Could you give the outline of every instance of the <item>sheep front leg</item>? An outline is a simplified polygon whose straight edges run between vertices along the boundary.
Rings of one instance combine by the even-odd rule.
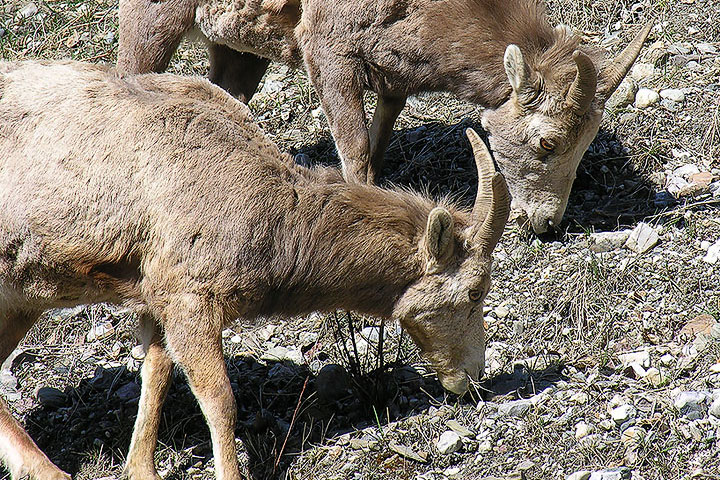
[[[368,183],[375,183],[381,172],[384,164],[384,155],[391,137],[394,124],[397,118],[404,107],[406,102],[406,97],[391,97],[379,94],[376,109],[374,113],[369,135],[370,137],[370,167],[368,171]]]
[[[146,354],[141,372],[142,384],[139,406],[125,469],[125,473],[130,480],[137,480],[149,479],[161,480],[155,469],[154,454],[157,443],[159,425],[162,407],[170,384],[173,363],[157,335],[153,335],[152,340],[143,342],[146,346]]]
[[[217,44],[208,45],[210,63],[209,80],[222,88],[242,102],[247,103],[252,97],[269,64],[270,60],[247,52],[239,52],[223,45]]]
[[[197,0],[120,0],[119,9],[119,34],[117,68],[119,72],[131,74],[157,72],[161,72],[166,69],[172,56],[184,35],[193,25]]]
[[[320,98],[342,165],[343,176],[347,182],[368,183],[368,172],[370,160],[370,146],[363,103],[363,90],[352,63],[339,57],[327,58],[320,56],[324,65],[330,65],[326,70],[315,63],[312,45],[305,50],[305,61],[309,76]]]
[[[23,428],[12,416],[4,400],[0,398],[0,460],[7,466],[12,478],[23,478],[27,476],[34,480],[70,480],[71,476],[57,468],[37,446]],[[0,365],[5,361],[39,316],[35,313],[25,313],[14,311],[0,311]]]
[[[209,307],[203,308],[200,303],[185,297],[183,301],[184,308],[166,307],[167,315],[164,322],[166,348],[171,357],[183,370],[187,377],[192,391],[197,399],[210,430],[215,464],[216,476],[218,480],[241,480],[236,452],[234,432],[237,414],[235,401],[227,373],[222,350],[221,339],[222,323]]]

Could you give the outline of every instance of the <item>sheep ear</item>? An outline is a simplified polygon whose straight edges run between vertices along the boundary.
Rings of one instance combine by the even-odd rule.
[[[453,245],[453,231],[454,221],[452,215],[445,209],[441,207],[436,207],[429,213],[424,240],[424,247],[429,259],[433,262],[439,262],[446,258],[452,253]]]
[[[511,44],[506,49],[504,57],[504,68],[510,84],[515,94],[518,101],[521,105],[527,104],[534,100],[537,96],[538,92],[531,78],[531,74],[520,49],[517,45]]]

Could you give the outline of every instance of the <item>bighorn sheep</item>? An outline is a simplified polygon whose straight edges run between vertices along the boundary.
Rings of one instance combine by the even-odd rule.
[[[147,353],[142,370],[142,394],[126,467],[130,479],[159,479],[153,463],[161,405],[166,394],[173,362],[182,367],[210,428],[217,475],[219,479],[239,479],[234,443],[235,405],[221,351],[221,330],[236,317],[248,321],[272,314],[292,316],[305,312],[349,309],[399,321],[426,355],[446,388],[460,394],[482,373],[484,361],[483,301],[490,284],[491,253],[502,233],[510,207],[509,191],[479,136],[468,129],[478,169],[479,190],[472,212],[436,203],[420,195],[343,182],[338,170],[310,170],[296,165],[260,132],[245,106],[205,80],[161,74],[141,75],[124,79],[105,67],[69,62],[0,63],[0,362],[7,357],[46,308],[104,301],[130,305],[140,313],[140,326]],[[25,475],[42,480],[69,478],[38,449],[0,399],[0,455],[15,478]]]
[[[319,95],[347,178],[373,182],[383,165],[383,156],[395,122],[409,95],[425,91],[450,91],[464,99],[487,107],[482,120],[497,162],[507,180],[519,221],[541,234],[561,222],[579,162],[599,129],[605,102],[621,82],[640,51],[652,25],[646,25],[615,61],[604,63],[601,49],[583,44],[566,26],[550,27],[542,0],[287,0],[120,0],[120,29],[118,67],[123,72],[140,73],[164,70],[181,39],[187,32],[196,32],[208,42],[210,53],[210,79],[244,101],[251,97],[271,58],[297,67],[303,62]],[[368,130],[363,105],[363,89],[375,90],[379,98],[371,125]]]

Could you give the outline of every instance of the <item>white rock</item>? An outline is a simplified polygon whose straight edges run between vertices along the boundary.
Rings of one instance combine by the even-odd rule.
[[[709,414],[717,418],[720,418],[720,397],[714,400],[709,409]]]
[[[18,11],[18,15],[22,18],[29,18],[35,15],[38,11],[38,6],[34,3],[28,3]]]
[[[581,391],[574,394],[570,397],[570,401],[575,403],[578,404],[587,404],[589,400],[589,397],[587,393]]]
[[[566,476],[566,480],[587,480],[591,477],[591,473],[590,471],[582,470],[583,471],[578,471]]]
[[[692,412],[697,412],[702,413],[702,405],[706,402],[707,396],[704,392],[692,391],[681,391],[675,395],[673,400],[675,408],[684,416],[688,416]]]
[[[644,253],[653,248],[659,242],[659,236],[653,227],[648,224],[640,222],[630,235],[625,245],[629,249],[638,253]]]
[[[631,480],[632,473],[630,469],[626,467],[619,467],[593,472],[590,477],[590,480]]]
[[[441,435],[438,441],[436,446],[439,452],[444,455],[450,454],[455,452],[459,450],[462,446],[462,440],[460,436],[455,432],[451,430],[448,430]]]
[[[718,52],[717,48],[712,44],[703,42],[696,45],[696,48],[700,54],[714,54]]]
[[[639,62],[634,64],[631,70],[630,75],[631,78],[637,81],[642,81],[649,78],[653,76],[655,71],[654,65],[649,63],[641,63]]]
[[[478,444],[478,449],[477,449],[479,453],[487,453],[491,451],[493,447],[491,439],[487,439],[482,441]]]
[[[677,103],[683,103],[685,100],[685,95],[682,90],[678,89],[664,89],[660,91],[660,97],[671,101]]]
[[[297,364],[304,364],[304,358],[302,354],[299,350],[292,348],[287,348],[283,346],[276,346],[266,351],[261,357],[262,360],[271,361],[284,361],[286,360],[291,361]]]
[[[680,177],[684,177],[686,178],[694,174],[700,173],[699,169],[696,165],[692,164],[686,164],[673,170],[673,175]]]
[[[644,109],[658,102],[660,97],[656,91],[650,89],[644,88],[640,88],[635,97],[635,106],[640,109]]]
[[[635,418],[637,411],[633,405],[625,404],[614,408],[610,411],[610,415],[613,420],[617,425],[621,425],[632,418]]]
[[[650,352],[644,349],[642,350],[619,354],[618,358],[625,367],[635,362],[645,368],[650,367]]]
[[[605,107],[611,110],[625,107],[633,103],[638,89],[637,83],[634,79],[626,77],[617,89],[606,103]]]
[[[621,435],[621,440],[623,444],[627,445],[633,445],[641,443],[644,439],[646,435],[646,431],[641,427],[635,426],[631,426],[623,431]]]
[[[575,425],[575,436],[578,441],[590,434],[594,431],[594,427],[584,422],[580,422]]]
[[[110,336],[114,333],[114,328],[111,322],[107,321],[97,325],[93,325],[89,331],[86,336],[86,342],[92,342],[96,340],[102,340]]]
[[[130,352],[131,357],[136,360],[142,360],[145,358],[146,354],[145,350],[142,344],[140,344],[133,347]]]
[[[605,252],[620,248],[623,246],[629,237],[631,230],[622,230],[624,231],[612,232],[602,232],[592,233],[590,236],[590,242],[591,244],[590,249],[595,252]]]
[[[517,400],[503,403],[499,404],[498,409],[498,414],[501,415],[513,417],[520,417],[526,414],[529,410],[532,404],[529,400],[523,400]]]
[[[629,365],[629,366],[633,371],[636,379],[637,378],[641,378],[645,377],[647,373],[643,366],[638,363],[634,362]]]
[[[660,357],[660,361],[661,365],[666,366],[673,366],[676,362],[676,358],[672,355],[670,353],[666,353]]]
[[[497,306],[499,307],[495,307],[493,311],[496,316],[500,319],[506,318],[509,314],[509,310],[507,307],[503,306]]]
[[[707,263],[713,264],[717,263],[720,258],[720,238],[717,242],[712,245],[707,249],[707,254],[701,259]]]

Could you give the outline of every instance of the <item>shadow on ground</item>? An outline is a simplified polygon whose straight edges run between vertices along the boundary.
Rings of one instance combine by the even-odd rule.
[[[236,437],[240,438],[246,454],[240,457],[254,480],[282,478],[290,463],[298,453],[330,437],[370,426],[384,425],[426,411],[431,404],[447,403],[446,393],[435,379],[422,376],[410,366],[388,365],[381,374],[370,372],[360,378],[332,375],[324,379],[315,376],[305,367],[288,361],[260,363],[249,357],[237,356],[226,360],[238,407],[238,422]],[[29,433],[52,461],[75,477],[83,464],[91,463],[104,454],[104,464],[123,465],[137,411],[140,381],[139,375],[122,367],[107,369],[98,366],[93,377],[65,390],[65,396],[29,411],[25,422]],[[161,450],[170,446],[175,453],[167,479],[187,478],[187,470],[194,466],[205,469],[212,457],[209,433],[197,403],[183,376],[176,373],[163,410],[159,441]],[[483,381],[479,390],[485,399],[502,396],[507,399],[528,396],[553,384],[561,378],[559,364],[538,372],[517,367],[514,372]],[[457,400],[465,403],[478,401],[476,392]],[[370,392],[369,384],[381,389]],[[320,387],[321,382],[331,383]]]
[[[544,237],[550,239],[559,238],[564,233],[579,233],[589,231],[606,231],[629,226],[675,204],[671,197],[658,194],[656,185],[633,162],[627,149],[613,132],[601,129],[580,163],[565,216],[557,234]],[[470,206],[474,200],[477,187],[477,175],[470,147],[464,132],[469,126],[484,135],[481,124],[465,119],[455,124],[429,123],[417,128],[396,130],[386,155],[386,163],[380,181],[386,185],[392,184],[430,193],[437,197],[448,196],[459,201],[461,205]],[[303,160],[325,165],[339,165],[332,138],[328,137],[315,144],[307,145],[292,153],[304,155]]]

